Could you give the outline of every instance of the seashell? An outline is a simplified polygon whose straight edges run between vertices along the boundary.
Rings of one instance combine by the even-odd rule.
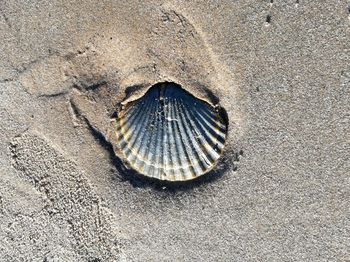
[[[180,181],[191,180],[208,172],[214,167],[222,153],[225,143],[227,127],[217,108],[212,106],[208,103],[195,97],[175,83],[161,83],[153,86],[140,98],[127,104],[118,114],[116,122],[117,147],[123,155],[125,162],[133,169],[143,175],[161,180],[174,181]]]

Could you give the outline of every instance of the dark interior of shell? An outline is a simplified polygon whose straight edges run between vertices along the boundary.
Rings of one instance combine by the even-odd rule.
[[[123,158],[131,168],[146,176],[162,180],[175,181],[183,181],[193,179],[206,173],[214,167],[223,150],[226,137],[227,125],[216,108],[205,102],[195,97],[175,83],[161,83],[153,86],[140,98],[127,104],[118,114],[116,124],[117,146],[123,154]]]

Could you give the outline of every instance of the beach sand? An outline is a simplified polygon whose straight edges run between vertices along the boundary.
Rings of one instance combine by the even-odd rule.
[[[346,261],[350,259],[350,132],[350,3],[346,1],[278,1],[227,1],[107,1],[32,1],[2,0],[0,6],[0,166],[0,261]],[[229,123],[228,136],[224,153],[216,168],[202,179],[174,185],[146,179],[125,168],[114,152],[112,117],[122,101],[141,96],[151,85],[164,81],[175,82],[202,99],[218,104],[226,110]]]

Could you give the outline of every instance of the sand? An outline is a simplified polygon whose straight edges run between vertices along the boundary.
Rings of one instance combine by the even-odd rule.
[[[0,160],[0,261],[346,261],[350,259],[350,152],[350,22],[349,1],[250,1],[70,1],[28,1],[6,0],[0,2]],[[224,154],[216,169],[203,179],[183,184],[164,184],[142,178],[125,169],[113,150],[113,127],[110,120],[122,101],[142,95],[152,84],[172,80],[199,97],[225,107],[229,122],[228,137]]]

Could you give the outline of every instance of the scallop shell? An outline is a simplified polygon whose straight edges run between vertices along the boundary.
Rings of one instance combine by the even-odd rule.
[[[144,96],[137,100],[128,103],[118,114],[116,124],[117,146],[122,153],[125,160],[130,167],[143,175],[161,180],[176,181],[183,181],[193,179],[206,173],[214,167],[223,150],[226,138],[227,126],[216,108],[190,94],[178,85],[174,83],[163,83],[155,85],[148,90]]]

